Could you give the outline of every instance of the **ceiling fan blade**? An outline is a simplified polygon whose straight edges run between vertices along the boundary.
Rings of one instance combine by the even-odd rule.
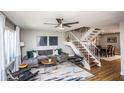
[[[62,24],[62,20],[64,19],[56,18],[57,22],[60,24]]]
[[[52,25],[57,25],[59,24],[49,23],[45,23],[43,24]]]
[[[54,27],[56,28],[60,26],[58,26],[58,25]]]
[[[68,25],[63,25],[63,26],[68,27],[73,27]]]
[[[63,25],[67,25],[78,24],[80,22],[72,22],[68,23],[64,23]]]

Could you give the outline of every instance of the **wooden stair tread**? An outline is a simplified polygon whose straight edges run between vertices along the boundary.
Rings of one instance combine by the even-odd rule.
[[[75,44],[75,46],[80,47],[84,47],[81,45]]]
[[[88,50],[85,49],[79,49],[82,53],[84,50],[84,52]]]
[[[90,35],[95,35],[95,33],[91,33]]]
[[[92,32],[94,33],[98,33],[98,30],[94,31]]]
[[[83,56],[88,57],[93,57],[90,55],[86,54]]]
[[[73,43],[76,45],[80,45],[81,47],[81,44],[79,43]]]
[[[80,50],[87,50],[84,48],[77,48]]]
[[[90,67],[98,66],[96,65],[99,63],[94,62],[90,62]]]
[[[102,29],[96,28],[94,29],[98,31]]]
[[[80,51],[83,53],[89,53],[86,51]]]
[[[85,47],[79,46],[76,47],[79,48],[83,48]]]
[[[88,60],[89,58],[89,61],[94,61],[96,59],[89,57],[84,57]]]

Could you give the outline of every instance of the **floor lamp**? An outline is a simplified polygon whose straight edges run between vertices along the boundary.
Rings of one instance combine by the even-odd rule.
[[[22,49],[24,46],[25,45],[24,42],[20,42],[21,54],[21,63],[23,59],[22,54]]]

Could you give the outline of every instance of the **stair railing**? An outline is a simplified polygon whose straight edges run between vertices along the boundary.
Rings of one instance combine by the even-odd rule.
[[[88,48],[88,49],[95,58],[100,61],[100,54],[98,52],[100,51],[98,47],[97,49],[97,46],[93,43],[91,41],[87,41],[87,43],[86,41],[84,45]]]
[[[84,44],[80,41],[82,40],[80,40],[71,32],[68,33],[72,36],[70,37],[74,37],[74,39],[76,39],[71,41],[73,42],[77,41],[78,43],[78,48],[81,43],[81,45]],[[86,55],[88,56],[84,56],[84,54],[82,52],[81,54],[84,58],[84,59],[89,65],[90,60],[89,62],[90,55],[89,52],[85,52],[88,53]],[[78,50],[80,51],[79,48]]]
[[[81,55],[82,53],[82,57],[83,55],[85,59],[89,64],[89,62],[90,55],[92,55],[99,61],[100,61],[100,57],[99,53],[96,52],[100,50],[96,47],[96,45],[90,41],[87,40],[86,42],[84,41],[79,40],[72,32],[69,32],[71,36],[75,38],[76,40],[73,41],[78,41],[80,43],[78,44],[84,45],[84,46],[88,51],[86,55],[88,56],[84,56],[82,52]],[[98,55],[97,56],[97,54],[98,54]]]

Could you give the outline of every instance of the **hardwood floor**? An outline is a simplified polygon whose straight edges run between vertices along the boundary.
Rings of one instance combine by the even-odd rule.
[[[120,75],[120,67],[121,69],[120,64],[120,60],[110,61],[112,62],[108,61],[101,60],[102,66],[100,67],[95,67],[91,69],[93,70],[89,71],[89,72],[93,74],[94,76],[86,80],[91,81],[118,81],[119,79],[119,81],[122,80],[123,80]]]

